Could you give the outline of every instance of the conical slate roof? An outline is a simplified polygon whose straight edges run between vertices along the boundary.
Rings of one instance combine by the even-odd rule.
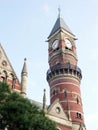
[[[48,38],[54,34],[54,33],[60,29],[63,29],[68,32],[72,34],[73,35],[74,35],[64,21],[63,18],[59,17],[58,17],[51,32]]]

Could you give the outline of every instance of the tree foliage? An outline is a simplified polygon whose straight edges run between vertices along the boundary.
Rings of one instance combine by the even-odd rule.
[[[6,129],[11,130],[57,130],[55,123],[50,120],[46,117],[45,116],[44,112],[38,108],[35,104],[31,103],[29,99],[24,98],[20,95],[15,92],[11,92],[8,85],[5,83],[0,82],[0,129],[8,128]]]

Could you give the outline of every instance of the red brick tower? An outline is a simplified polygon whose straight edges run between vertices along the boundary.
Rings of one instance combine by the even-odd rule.
[[[67,25],[65,23],[63,19],[59,16],[57,19],[55,24],[48,38],[48,43],[49,63],[50,68],[47,72],[47,80],[49,84],[50,88],[50,102],[52,106],[57,99],[61,106],[64,112],[67,117],[68,121],[72,124],[68,128],[68,124],[64,126],[65,125],[60,125],[60,121],[59,124],[59,126],[60,130],[85,130],[84,120],[84,116],[83,112],[81,95],[80,86],[80,84],[82,76],[81,70],[77,65],[77,60],[78,62],[76,51],[75,39],[76,40],[75,36],[71,31]],[[57,113],[60,113],[61,109],[61,108],[56,106],[55,110],[56,108]]]

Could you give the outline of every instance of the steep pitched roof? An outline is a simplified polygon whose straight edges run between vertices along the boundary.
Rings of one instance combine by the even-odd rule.
[[[3,70],[3,68],[11,72],[11,73],[15,73],[14,74],[17,78],[18,82],[19,81],[17,76],[8,58],[0,42],[0,68],[2,68]],[[7,65],[5,65],[3,64],[4,60]]]
[[[60,29],[63,29],[69,33],[72,33],[70,34],[74,35],[70,29],[64,21],[63,18],[59,17],[58,17],[56,21],[50,34],[48,38],[54,34],[54,33]]]
[[[15,84],[14,83],[14,88],[12,89],[17,90],[21,91],[19,90],[21,90],[21,86],[18,78],[9,60],[1,44],[0,42],[0,68],[1,76],[5,70],[6,74],[7,74],[7,78],[10,78],[11,75],[13,75],[16,81]],[[8,79],[8,84],[11,85],[10,87],[12,87],[12,86],[11,81],[10,83]],[[18,80],[16,80],[16,79],[17,79]]]

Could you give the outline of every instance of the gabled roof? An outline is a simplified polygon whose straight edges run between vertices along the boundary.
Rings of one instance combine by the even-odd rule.
[[[50,115],[61,118],[65,120],[68,120],[67,113],[66,115],[60,103],[58,97],[48,108],[48,112],[46,112]],[[59,111],[56,111],[56,109],[58,109],[59,107]]]
[[[59,17],[58,17],[51,32],[48,38],[54,34],[54,33],[60,29],[63,29],[74,36],[75,36],[72,32],[64,21],[63,18]]]
[[[18,78],[9,60],[0,42],[0,67],[1,75],[2,75],[4,71],[5,71],[8,77],[10,78],[11,75],[14,76],[15,79],[17,79],[17,81],[14,85],[14,88],[12,89],[19,91],[20,93],[21,87],[21,86]],[[9,81],[7,81],[9,85],[11,88],[13,86],[10,86],[11,85],[11,81],[7,80]]]
[[[0,42],[0,55],[2,55],[0,59],[0,68],[5,69],[14,74],[16,77],[18,81],[19,82],[18,78],[9,60]],[[5,66],[1,63],[3,63],[4,60],[7,64],[7,66]]]

